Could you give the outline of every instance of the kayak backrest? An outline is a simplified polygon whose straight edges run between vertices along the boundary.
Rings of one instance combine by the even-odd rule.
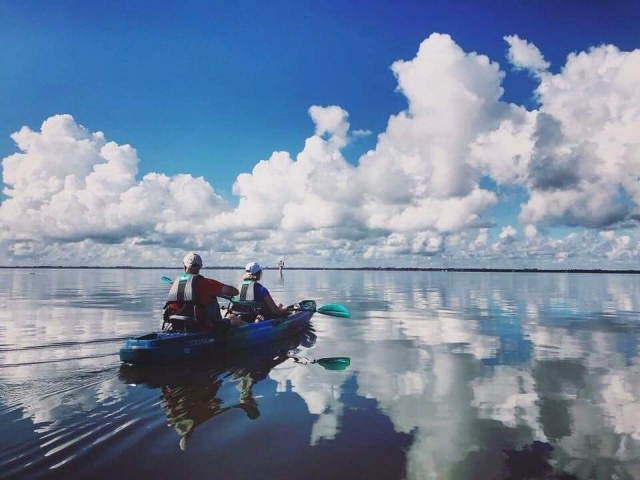
[[[263,307],[261,303],[255,301],[249,300],[240,300],[233,298],[235,299],[231,299],[231,305],[230,312],[236,315],[240,316],[241,319],[249,323],[253,323],[258,315],[264,315]]]
[[[202,330],[202,327],[198,321],[193,317],[181,315],[171,315],[164,321],[170,324],[170,330],[174,331],[189,332],[199,331]]]
[[[235,308],[251,310],[260,310],[262,307],[260,303],[255,301],[249,300],[241,300],[231,299],[232,309]]]

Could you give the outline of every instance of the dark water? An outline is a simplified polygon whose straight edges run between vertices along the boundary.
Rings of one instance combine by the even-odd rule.
[[[291,303],[306,298],[348,306],[352,319],[314,316],[313,331],[244,355],[164,369],[138,369],[121,367],[116,353],[127,336],[157,329],[166,287],[159,280],[162,275],[174,276],[178,271],[135,270],[0,270],[0,478],[155,478],[454,479],[563,478],[640,479],[640,365],[638,355],[640,328],[640,276],[631,275],[285,271],[283,284],[275,271],[267,272],[264,280],[278,302]],[[285,355],[290,349],[307,358],[350,356],[352,365],[345,371],[327,371],[317,364],[299,365]],[[237,284],[241,271],[206,272],[227,283]]]

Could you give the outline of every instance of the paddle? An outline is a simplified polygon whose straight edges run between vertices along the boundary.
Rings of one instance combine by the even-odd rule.
[[[314,360],[314,361],[310,363],[316,363],[320,365],[327,370],[334,370],[338,371],[341,370],[345,370],[350,364],[350,357],[327,357]]]
[[[342,305],[338,304],[326,304],[316,309],[316,312],[322,314],[330,316],[345,318],[350,318],[350,313],[348,309]]]
[[[295,363],[304,365],[313,364],[318,364],[327,370],[339,371],[344,370],[350,365],[350,357],[328,357],[317,359],[311,360],[307,358],[295,355],[291,351],[286,354],[289,358],[293,359]]]
[[[338,304],[329,304],[318,307],[313,309],[309,308],[309,304],[314,302],[310,300],[305,300],[295,304],[287,307],[288,310],[293,311],[311,311],[330,316],[345,318],[350,318],[350,313],[348,309],[342,305]]]

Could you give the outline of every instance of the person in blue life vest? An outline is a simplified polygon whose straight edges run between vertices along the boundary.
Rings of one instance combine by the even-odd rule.
[[[260,307],[260,311],[255,318],[258,320],[268,319],[288,316],[290,313],[284,305],[280,304],[276,304],[268,290],[259,282],[262,274],[262,268],[257,262],[251,262],[246,265],[245,271],[240,288],[239,300],[256,302]],[[250,322],[254,319],[249,318]]]
[[[195,318],[205,328],[215,328],[226,325],[232,327],[246,325],[241,319],[231,316],[223,319],[221,313],[219,304],[217,300],[217,296],[233,297],[240,292],[234,287],[203,276],[199,273],[203,265],[201,256],[193,252],[188,252],[183,259],[183,267],[184,273],[173,281],[170,289],[165,307],[165,314],[167,318],[171,315],[180,315]]]

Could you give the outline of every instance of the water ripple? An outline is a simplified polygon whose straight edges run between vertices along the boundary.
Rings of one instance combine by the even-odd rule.
[[[300,365],[276,352],[267,352],[263,361],[240,365],[186,364],[174,368],[136,369],[121,367],[116,353],[123,339],[131,335],[156,330],[167,287],[158,278],[176,271],[50,271],[22,276],[8,270],[0,273],[0,376],[0,476],[23,478],[159,477],[177,475],[195,479],[210,475],[213,462],[216,476],[234,478],[282,478],[294,471],[309,477],[319,476],[309,465],[323,464],[323,478],[395,478],[473,478],[481,465],[486,478],[508,478],[505,451],[514,459],[543,444],[553,454],[549,464],[586,479],[596,471],[603,478],[639,478],[640,439],[640,277],[631,275],[483,274],[412,272],[293,272],[277,283],[268,271],[264,278],[275,299],[288,304],[304,298],[345,305],[353,312],[350,319],[314,316],[317,339],[294,347],[310,358],[349,356],[352,364],[347,371],[324,370],[319,364]],[[224,283],[237,284],[240,271],[210,272]],[[282,438],[286,439],[287,455],[282,455]]]
[[[70,341],[52,342],[44,344],[29,345],[20,347],[5,345],[0,346],[0,353],[9,351],[14,352],[54,348],[62,348],[67,347],[88,345],[97,344],[108,344],[125,340],[131,336],[127,335],[125,336],[121,336],[91,340],[81,341]]]
[[[105,449],[122,448],[135,444],[140,436],[152,435],[154,430],[162,427],[162,418],[156,414],[157,399],[147,399],[139,402],[133,402],[112,412],[106,411],[101,414],[79,419],[63,426],[52,423],[41,426],[41,435],[8,447],[0,447],[0,463],[4,476],[11,477],[19,475],[24,478],[38,478],[48,476],[52,470],[59,470],[70,462],[82,464],[90,462],[92,458],[97,458],[105,453]],[[150,428],[137,430],[140,423],[150,423]]]

